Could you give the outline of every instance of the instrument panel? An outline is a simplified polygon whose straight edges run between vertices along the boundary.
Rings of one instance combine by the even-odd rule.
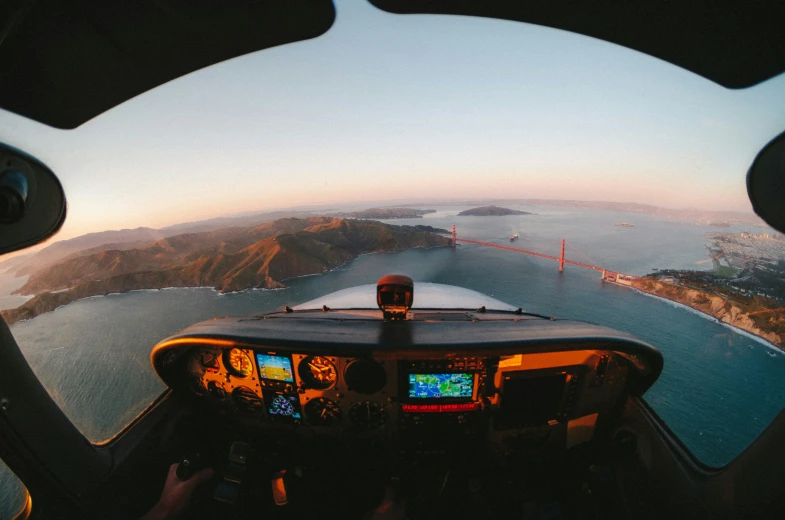
[[[311,427],[317,429],[352,429],[358,431],[369,431],[384,426],[389,419],[390,407],[396,396],[396,365],[385,360],[359,359],[275,351],[234,348],[224,350],[201,348],[191,353],[189,367],[192,391],[206,398],[211,405],[245,415],[262,423]]]
[[[419,445],[432,433],[441,437],[444,429],[459,435],[482,432],[483,437],[504,444],[505,440],[529,432],[561,432],[553,437],[568,447],[589,439],[599,414],[610,411],[624,395],[628,369],[626,361],[612,351],[586,350],[493,356],[447,357],[440,359],[407,359],[399,354],[375,353],[369,357],[355,358],[289,351],[280,349],[200,347],[192,347],[186,355],[190,390],[201,397],[209,408],[225,413],[240,423],[272,432],[285,431],[286,435],[303,436],[323,435],[352,438],[416,438]]]

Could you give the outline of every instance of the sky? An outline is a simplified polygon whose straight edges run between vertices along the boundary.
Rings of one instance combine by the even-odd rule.
[[[644,54],[580,35],[522,23],[466,17],[388,14],[358,0],[337,0],[337,21],[324,36],[247,55],[198,71],[140,95],[73,130],[58,130],[0,110],[0,141],[26,151],[49,166],[62,181],[69,204],[68,217],[56,240],[107,229],[163,226],[217,216],[306,205],[462,198],[549,198],[635,202],[664,206],[751,211],[743,179],[758,150],[785,128],[785,74],[746,90],[728,90],[692,73]]]

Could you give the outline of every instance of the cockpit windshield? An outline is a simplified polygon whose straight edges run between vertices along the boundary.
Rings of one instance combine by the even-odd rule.
[[[251,54],[203,69],[140,95],[73,130],[57,130],[7,112],[0,112],[0,140],[37,156],[60,177],[70,206],[62,231],[43,245],[0,257],[0,302],[3,316],[38,378],[82,433],[96,444],[115,436],[166,389],[150,366],[150,347],[193,323],[221,316],[246,316],[287,309],[377,309],[375,282],[387,273],[401,273],[415,280],[415,309],[480,308],[586,321],[627,332],[659,348],[666,361],[661,378],[643,397],[696,458],[710,466],[724,466],[748,446],[785,406],[785,238],[753,213],[745,191],[745,174],[757,152],[785,127],[785,77],[780,76],[745,90],[729,90],[665,62],[600,40],[534,25],[470,17],[389,15],[364,2],[339,0],[335,25],[320,37]],[[411,396],[428,398],[471,394],[473,381],[461,374],[412,373]],[[248,366],[285,381],[295,368],[272,356],[251,358]]]

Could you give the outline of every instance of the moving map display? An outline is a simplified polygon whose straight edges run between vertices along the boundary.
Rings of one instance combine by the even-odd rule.
[[[288,357],[265,354],[256,354],[257,362],[259,369],[259,375],[261,379],[289,382],[294,382],[292,366]]]
[[[409,386],[408,397],[421,399],[440,398],[472,398],[474,375],[469,373],[448,373],[446,374],[409,374]]]

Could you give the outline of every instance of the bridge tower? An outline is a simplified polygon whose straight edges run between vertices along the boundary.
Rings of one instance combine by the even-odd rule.
[[[565,258],[565,241],[563,238],[561,242],[561,247],[559,261],[559,272],[563,272],[564,268]]]
[[[455,248],[456,246],[457,238],[456,231],[456,227],[453,223],[452,228],[452,247]]]

